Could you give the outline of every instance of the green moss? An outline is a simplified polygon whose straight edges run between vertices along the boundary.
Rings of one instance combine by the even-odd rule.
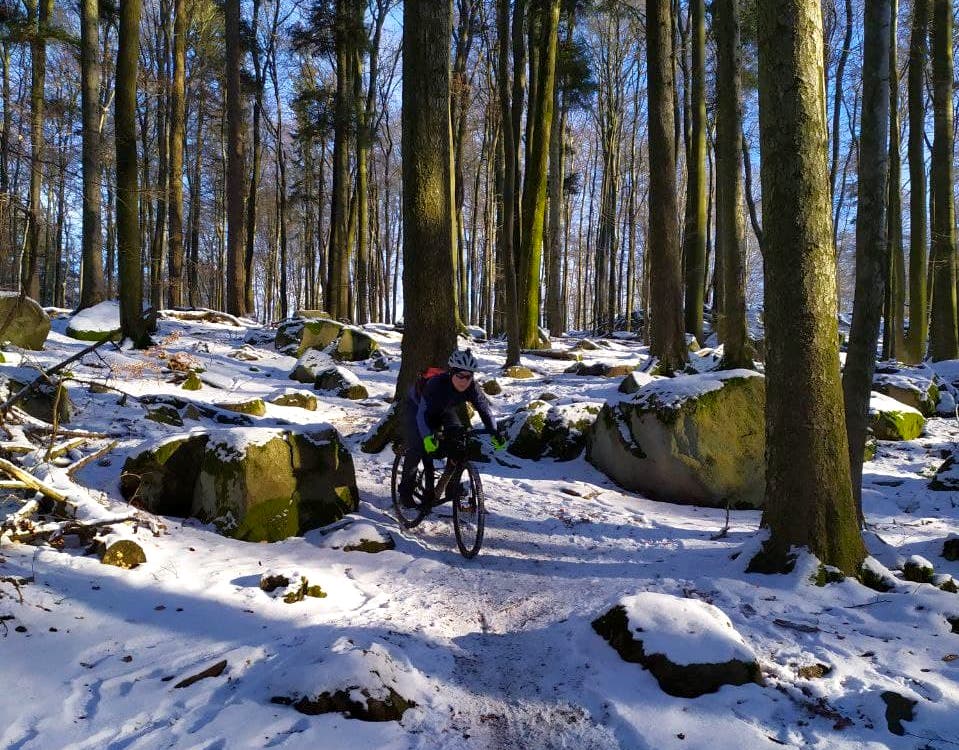
[[[832,583],[842,583],[845,579],[845,575],[837,569],[827,565],[820,564],[815,575],[811,579],[814,584],[820,588]]]
[[[495,379],[491,378],[484,381],[481,386],[485,393],[492,396],[498,395],[502,393],[503,389],[499,382]]]
[[[861,566],[858,578],[863,585],[880,593],[884,593],[894,589],[894,585],[883,576],[866,566]]]
[[[515,379],[527,379],[534,378],[535,374],[528,368],[520,365],[514,365],[505,369],[504,376]]]
[[[883,411],[873,414],[871,420],[873,433],[878,440],[913,440],[921,435],[926,421],[922,415],[915,412]]]
[[[359,400],[368,398],[369,394],[366,388],[360,384],[354,384],[341,389],[337,393],[337,397],[353,400]]]
[[[262,399],[258,398],[254,398],[243,402],[228,402],[215,404],[218,408],[233,412],[261,417],[266,415],[266,407]]]
[[[314,395],[306,393],[291,393],[287,394],[283,394],[271,400],[270,403],[281,406],[301,408],[306,410],[315,411],[318,405],[317,399]]]
[[[121,329],[117,329],[106,331],[90,331],[78,330],[68,326],[65,332],[67,336],[76,340],[95,342],[107,340],[119,340],[121,336]]]
[[[916,583],[931,583],[934,577],[934,569],[930,566],[923,565],[910,560],[905,562],[902,569],[904,579]]]
[[[145,418],[160,423],[173,426],[183,426],[183,420],[178,411],[173,407],[165,405],[159,405],[147,411]]]
[[[146,556],[141,546],[134,540],[117,540],[106,548],[101,558],[103,564],[114,566],[126,569],[131,569],[146,562]]]
[[[202,387],[202,383],[196,372],[192,371],[191,370],[181,387],[183,389],[193,391],[200,390]]]
[[[324,350],[339,337],[344,328],[343,324],[330,319],[317,318],[306,322],[302,328],[299,342],[298,357],[309,348]]]
[[[357,544],[347,545],[342,548],[343,552],[360,551],[366,553],[373,554],[389,550],[395,549],[395,542],[392,537],[388,536],[387,538],[374,540],[362,539]]]

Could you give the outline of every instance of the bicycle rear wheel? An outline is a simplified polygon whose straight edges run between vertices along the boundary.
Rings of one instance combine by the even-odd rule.
[[[462,555],[466,558],[473,558],[479,551],[483,540],[485,525],[485,498],[479,473],[469,462],[464,466],[468,487],[463,497],[453,501],[453,524],[458,547]]]
[[[428,515],[431,505],[426,499],[427,495],[425,486],[424,469],[422,463],[417,467],[415,486],[413,491],[411,507],[406,507],[401,501],[399,487],[402,475],[402,467],[404,456],[404,451],[398,451],[395,457],[392,470],[391,489],[393,509],[398,521],[403,528],[410,529],[416,526]]]

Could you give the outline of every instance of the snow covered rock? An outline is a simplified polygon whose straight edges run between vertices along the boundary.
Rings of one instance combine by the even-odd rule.
[[[0,292],[0,322],[6,321],[8,316],[13,311],[12,319],[3,334],[3,341],[26,349],[41,350],[49,332],[51,323],[49,317],[35,300],[26,297],[21,301],[17,292]]]
[[[485,378],[480,384],[480,386],[487,395],[495,396],[501,394],[503,391],[503,387],[496,378]]]
[[[929,489],[941,491],[955,491],[959,490],[959,454],[953,453],[941,464],[929,485]]]
[[[945,559],[949,561],[954,561],[959,560],[959,536],[952,536],[943,543],[943,547],[941,555]]]
[[[232,412],[254,416],[261,417],[266,415],[266,407],[262,399],[258,398],[237,401],[221,402],[213,404],[217,408]]]
[[[361,451],[370,454],[375,454],[380,452],[390,443],[398,439],[401,432],[400,407],[401,401],[394,401],[383,416],[371,429],[361,444]]]
[[[146,554],[138,542],[128,538],[108,537],[99,543],[101,563],[130,570],[146,562]]]
[[[629,373],[621,382],[618,388],[619,393],[631,394],[635,393],[641,388],[657,379],[654,375],[634,370]]]
[[[354,400],[368,398],[369,394],[366,388],[360,382],[358,378],[353,372],[342,367],[331,367],[317,373],[314,384],[315,389],[334,393],[338,397]]]
[[[750,370],[731,370],[712,373],[659,379],[644,386],[629,399],[606,403],[587,436],[587,459],[623,487],[641,491],[652,498],[672,502],[722,507],[728,502],[734,507],[760,507],[765,489],[765,380],[760,374]]]
[[[71,317],[65,332],[67,336],[75,339],[87,341],[99,341],[119,338],[121,333],[120,314],[119,302],[108,300],[80,311]]]
[[[323,370],[331,367],[331,359],[328,355],[318,350],[309,349],[301,355],[289,377],[294,380],[304,383],[314,384],[319,373]]]
[[[212,523],[224,534],[249,541],[277,541],[333,522],[357,508],[358,498],[353,462],[334,427],[321,425],[301,432],[263,428],[236,428],[215,432],[191,434],[161,443],[127,459],[121,477],[121,490],[126,498],[155,513],[184,517],[193,516]]]
[[[901,569],[905,580],[918,583],[932,583],[935,573],[933,565],[929,560],[919,555],[912,555],[906,560],[902,562]]]
[[[281,322],[278,327],[274,340],[274,345],[276,350],[282,353],[294,356],[300,356],[297,351],[305,321],[298,319],[293,319]]]
[[[514,365],[504,370],[504,376],[513,379],[529,379],[537,376],[527,367],[519,365]]]
[[[535,400],[508,419],[505,426],[508,444],[507,451],[517,457],[537,460],[547,457],[562,461],[571,460],[579,456],[585,446],[586,434],[601,409],[600,402],[555,405],[543,400]]]
[[[920,436],[925,425],[925,419],[919,410],[895,399],[877,392],[873,392],[870,399],[869,414],[869,424],[876,439],[883,440],[912,440]]]
[[[58,382],[56,383],[42,382],[33,387],[29,393],[17,403],[17,406],[31,416],[49,423],[54,422],[54,410],[56,409],[57,420],[62,424],[70,421],[74,412],[74,406],[66,388]],[[36,370],[20,367],[0,367],[0,400],[19,391],[28,384],[33,382],[38,374]]]
[[[313,715],[328,713],[342,713],[351,718],[374,722],[399,721],[407,710],[428,699],[424,692],[425,677],[412,667],[405,658],[393,653],[382,642],[357,643],[355,638],[342,637],[334,643],[327,654],[311,670],[304,670],[301,665],[277,669],[273,681],[282,685],[283,695],[273,695],[271,703],[291,706],[302,714]]]
[[[882,362],[877,365],[873,381],[873,390],[892,398],[917,410],[926,417],[935,415],[939,396],[939,388],[935,381],[935,373],[927,366],[910,367],[893,362]]]
[[[390,534],[369,523],[350,523],[349,525],[333,532],[324,538],[324,545],[347,552],[359,551],[367,553],[375,553],[395,549],[395,541]]]
[[[634,371],[634,365],[612,365],[600,362],[588,364],[584,362],[578,362],[565,370],[566,373],[583,376],[616,377],[622,377]]]
[[[761,671],[754,652],[735,629],[726,614],[712,604],[696,599],[688,599],[655,592],[642,592],[625,597],[605,614],[593,621],[592,626],[627,662],[639,663],[651,672],[664,692],[677,697],[692,698],[717,691],[721,686],[761,683]]]

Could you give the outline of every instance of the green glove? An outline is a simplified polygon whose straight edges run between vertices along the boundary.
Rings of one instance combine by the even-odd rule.
[[[491,435],[491,443],[495,451],[500,451],[505,449],[507,443],[505,437],[498,433]]]
[[[430,434],[423,437],[423,443],[425,450],[427,454],[431,454],[437,451],[439,444],[437,440],[434,435]]]

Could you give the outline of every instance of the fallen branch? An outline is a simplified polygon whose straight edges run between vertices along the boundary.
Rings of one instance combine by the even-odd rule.
[[[114,440],[104,447],[93,453],[80,459],[69,466],[66,470],[67,475],[72,478],[73,474],[88,464],[113,450],[118,445],[118,441]]]
[[[54,489],[44,484],[27,472],[21,469],[14,464],[4,459],[0,458],[0,469],[26,485],[30,488],[57,502],[74,504],[67,500],[66,496]]]

